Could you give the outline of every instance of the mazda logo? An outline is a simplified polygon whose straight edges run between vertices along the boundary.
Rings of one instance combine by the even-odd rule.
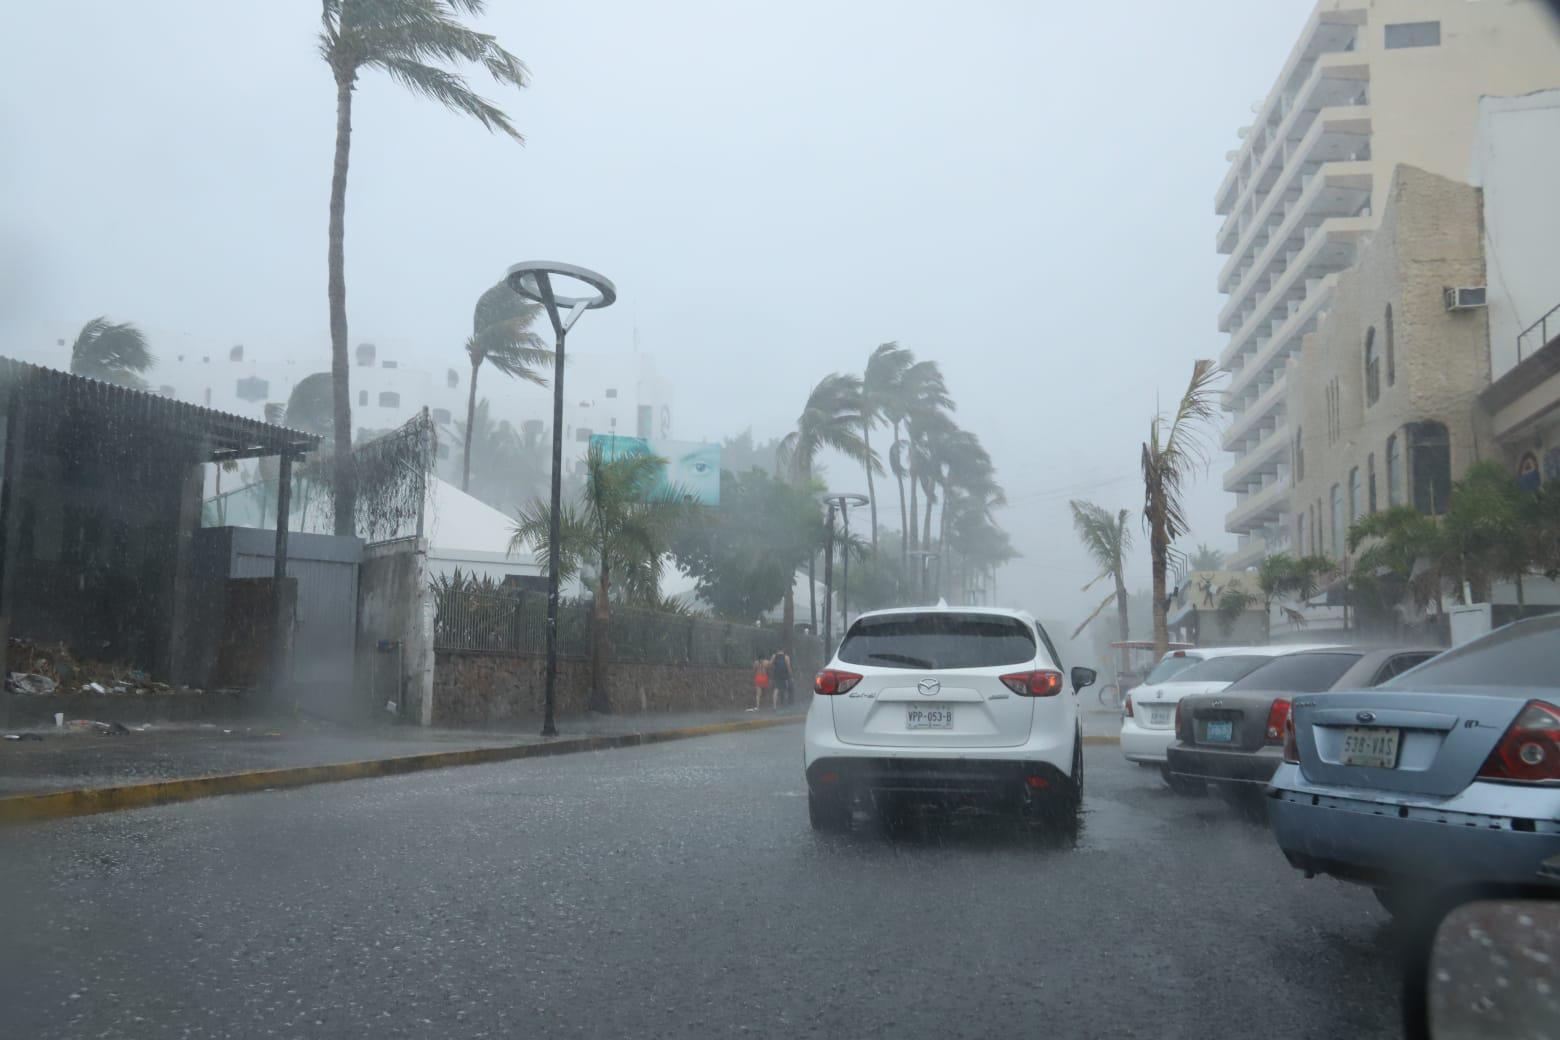
[[[1370,723],[1376,720],[1376,715],[1370,711],[1359,711],[1356,716],[1358,722],[1365,723]]]
[[[940,680],[933,678],[927,678],[919,681],[917,685],[918,692],[922,695],[929,696],[936,695],[940,690]]]
[[[1223,703],[1222,700],[1216,700],[1211,703],[1211,708],[1217,709],[1223,707]]]

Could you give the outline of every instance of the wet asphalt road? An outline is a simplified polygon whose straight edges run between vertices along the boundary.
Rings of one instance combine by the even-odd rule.
[[[1218,799],[1181,800],[1105,746],[1086,749],[1086,815],[1077,842],[1034,840],[1001,827],[936,822],[892,839],[864,820],[850,836],[815,837],[807,823],[797,727],[649,747],[361,781],[9,828],[0,832],[0,1037],[378,1036],[1237,1037],[1390,1037],[1399,1034],[1393,934],[1369,893],[1290,871],[1263,829],[1235,818]]]

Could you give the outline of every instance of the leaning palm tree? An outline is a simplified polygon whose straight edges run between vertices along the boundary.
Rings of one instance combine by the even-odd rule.
[[[870,453],[870,431],[873,426],[897,413],[898,396],[905,373],[914,362],[913,354],[893,341],[878,346],[869,357],[862,380],[862,438]],[[866,470],[871,526],[871,541],[874,553],[878,546],[878,516],[873,467],[867,465]]]
[[[478,374],[483,363],[488,362],[501,373],[539,385],[547,386],[547,380],[534,369],[551,360],[552,352],[530,327],[541,312],[541,306],[528,301],[510,288],[506,282],[501,282],[485,292],[478,300],[474,314],[474,332],[464,345],[472,366],[468,394],[467,428],[472,428],[477,408]],[[466,438],[463,452],[461,489],[470,492],[471,438]]]
[[[947,413],[955,409],[939,367],[935,361],[922,361],[909,366],[901,382],[895,410],[889,415],[895,431],[895,447],[904,453],[896,472],[902,474],[900,479],[901,505],[904,510],[904,484],[907,479],[910,487],[907,523],[901,553],[917,547],[918,507],[917,453],[919,449],[924,462],[925,442],[939,426],[947,425]],[[900,442],[898,431],[901,421],[905,428],[905,440]]]
[[[1100,606],[1100,610],[1113,601],[1117,606],[1119,638],[1123,643],[1130,639],[1128,599],[1124,576],[1125,558],[1132,548],[1132,535],[1126,524],[1132,513],[1122,508],[1115,514],[1094,503],[1082,500],[1070,500],[1070,505],[1075,529],[1087,553],[1101,570],[1098,576],[1082,588],[1084,592],[1101,580],[1112,578],[1115,590]]]
[[[611,602],[619,587],[625,603],[652,607],[661,603],[659,584],[670,533],[687,511],[676,493],[657,498],[652,492],[667,460],[644,452],[607,459],[598,445],[591,447],[587,454],[586,481],[577,506],[566,504],[561,511],[559,531],[559,578],[566,581],[592,567],[595,587],[591,629],[591,711],[610,712],[609,676],[611,640]],[[550,505],[538,500],[519,511],[511,536],[510,553],[531,547],[539,565],[549,559]]]
[[[132,323],[112,323],[100,316],[86,323],[79,332],[71,351],[70,371],[78,375],[143,390],[147,384],[139,376],[155,363],[144,334]]]
[[[350,458],[352,430],[344,258],[345,199],[351,132],[352,96],[361,69],[381,70],[402,86],[477,120],[488,130],[502,132],[520,142],[521,136],[503,111],[473,91],[462,76],[442,66],[464,63],[481,65],[498,83],[524,87],[527,72],[520,60],[499,46],[494,38],[461,25],[459,15],[480,15],[485,0],[322,0],[320,54],[331,69],[336,89],[336,135],[329,210],[328,259],[328,296],[334,384],[334,435],[337,459]],[[356,505],[350,467],[338,466],[334,475],[336,534],[351,534]]]
[[[1152,574],[1153,635],[1156,659],[1167,652],[1166,575],[1175,553],[1173,542],[1188,530],[1182,502],[1183,490],[1194,475],[1208,466],[1209,448],[1204,429],[1217,415],[1213,384],[1220,374],[1213,360],[1196,360],[1189,383],[1172,416],[1156,415],[1151,425],[1149,438],[1141,447],[1141,468],[1144,485],[1143,523],[1149,535]]]
[[[861,380],[854,375],[834,373],[823,378],[812,390],[793,430],[782,438],[777,449],[777,475],[785,475],[796,487],[809,488],[813,484],[816,459],[825,448],[832,449],[870,468],[877,467],[881,472],[881,465],[862,437],[863,421]],[[788,591],[784,608],[785,628],[788,638],[794,619],[793,595]],[[810,556],[808,566],[810,600],[816,571],[816,560]],[[814,600],[810,606],[812,627],[816,630],[816,604]]]

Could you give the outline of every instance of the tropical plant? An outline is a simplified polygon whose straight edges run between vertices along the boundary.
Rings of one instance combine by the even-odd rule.
[[[1221,551],[1208,546],[1204,543],[1199,543],[1197,547],[1188,557],[1188,566],[1191,571],[1216,571],[1222,569],[1224,564],[1225,554]]]
[[[1347,540],[1350,553],[1358,552],[1353,565],[1354,583],[1362,589],[1372,589],[1380,596],[1386,588],[1408,589],[1420,607],[1433,603],[1437,613],[1441,612],[1442,584],[1444,573],[1444,542],[1435,520],[1405,504],[1362,517],[1350,526]]]
[[[445,67],[462,63],[480,65],[497,83],[524,87],[526,68],[516,57],[499,46],[495,38],[462,25],[460,15],[481,15],[485,0],[322,0],[320,54],[331,69],[336,91],[336,131],[329,211],[328,258],[328,294],[334,387],[334,436],[337,459],[346,460],[350,456],[352,434],[344,255],[345,203],[350,146],[353,90],[362,69],[380,69],[405,88],[479,121],[487,130],[503,132],[518,141],[523,139],[506,114],[472,90],[462,76]],[[337,466],[334,477],[336,534],[351,534],[356,510],[351,467]]]
[[[579,576],[595,586],[591,631],[591,710],[612,711],[608,682],[610,661],[612,604],[615,596],[626,604],[654,608],[662,603],[659,585],[672,529],[690,509],[675,488],[663,498],[651,497],[666,460],[650,454],[631,454],[609,459],[595,445],[588,450],[585,485],[576,504],[565,504],[559,512],[559,582]],[[548,503],[538,500],[518,511],[510,543],[511,554],[532,547],[538,564],[547,565],[550,545],[550,511]]]
[[[1127,524],[1132,512],[1122,508],[1114,514],[1095,503],[1082,500],[1070,500],[1070,506],[1075,530],[1087,553],[1099,569],[1099,574],[1081,590],[1086,591],[1100,581],[1109,578],[1115,588],[1095,612],[1096,615],[1113,601],[1117,607],[1119,639],[1126,642],[1130,637],[1127,595],[1125,580],[1125,559],[1132,546],[1132,536]]]
[[[1219,373],[1213,360],[1196,360],[1188,385],[1172,416],[1155,415],[1148,440],[1142,444],[1141,468],[1144,485],[1143,523],[1148,533],[1152,571],[1153,633],[1156,660],[1168,650],[1166,575],[1174,556],[1174,542],[1188,529],[1181,496],[1194,475],[1207,467],[1209,447],[1204,428],[1215,419],[1216,409],[1213,385]]]
[[[1336,564],[1326,556],[1314,555],[1296,558],[1284,553],[1275,553],[1266,557],[1258,567],[1257,584],[1262,596],[1264,611],[1264,623],[1270,634],[1273,604],[1277,603],[1291,624],[1303,626],[1307,620],[1302,612],[1283,603],[1289,597],[1302,604],[1315,596],[1320,588],[1321,580],[1336,570]]]
[[[468,493],[489,505],[508,512],[542,493],[550,474],[550,460],[544,448],[533,438],[513,427],[508,420],[493,420],[489,401],[483,397],[471,414],[469,423],[455,422],[454,438],[462,450],[462,468],[467,457],[471,458],[471,471],[465,476]]]
[[[528,301],[510,288],[506,282],[500,282],[485,292],[474,307],[473,333],[464,346],[471,366],[468,396],[467,427],[471,427],[475,419],[479,370],[486,361],[504,375],[545,386],[548,381],[534,369],[553,358],[552,352],[530,327],[541,312],[541,306]],[[470,482],[472,438],[464,438],[460,488],[469,492]]]
[[[112,323],[100,316],[87,322],[78,333],[71,350],[70,371],[77,375],[139,389],[145,389],[147,384],[140,376],[156,362],[145,336],[133,323]]]
[[[905,374],[914,363],[914,355],[893,341],[878,345],[869,357],[862,380],[862,439],[869,457],[871,455],[870,432],[874,426],[901,412],[900,397]],[[873,465],[866,465],[867,491],[869,502],[872,544],[875,551],[878,546],[878,512]]]
[[[921,545],[918,535],[918,492],[924,486],[921,471],[928,463],[927,443],[940,433],[952,428],[948,415],[955,407],[940,369],[935,361],[921,361],[908,367],[901,381],[898,399],[889,417],[892,423],[896,414],[906,427],[902,450],[902,482],[907,479],[909,486],[908,521],[908,547],[914,549]],[[897,433],[898,423],[894,422],[896,433],[896,446],[901,445]]]
[[[1229,637],[1236,623],[1242,614],[1253,607],[1257,601],[1257,595],[1238,582],[1231,582],[1223,587],[1219,594],[1215,612],[1221,631],[1225,637]]]
[[[1452,487],[1448,507],[1439,527],[1448,574],[1461,594],[1465,583],[1471,589],[1474,601],[1489,601],[1492,582],[1502,578],[1514,581],[1519,604],[1525,604],[1524,576],[1535,564],[1535,546],[1526,521],[1536,496],[1521,490],[1508,470],[1496,462],[1487,460],[1474,463]]]

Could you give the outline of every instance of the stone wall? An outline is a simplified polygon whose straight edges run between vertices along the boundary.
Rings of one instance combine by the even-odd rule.
[[[518,655],[471,651],[437,650],[434,673],[432,724],[450,726],[540,720],[543,710],[545,658],[539,655]],[[752,705],[753,691],[749,669],[624,663],[615,663],[610,670],[610,695],[614,710],[622,712],[671,712],[733,709]],[[561,716],[585,712],[590,686],[590,666],[587,660],[560,659],[554,711]]]

